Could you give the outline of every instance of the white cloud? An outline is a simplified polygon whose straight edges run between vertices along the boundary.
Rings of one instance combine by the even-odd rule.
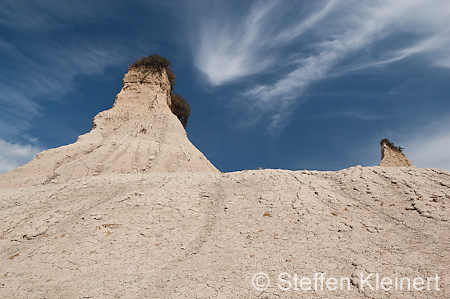
[[[252,104],[251,107],[265,110],[272,115],[271,129],[276,131],[282,128],[289,118],[294,105],[304,101],[309,87],[316,81],[366,68],[389,64],[417,54],[430,61],[433,66],[450,67],[450,55],[448,51],[450,47],[450,2],[441,0],[424,1],[420,0],[378,1],[358,1],[321,1],[315,5],[297,6],[291,1],[282,1],[272,2],[258,1],[250,9],[247,15],[240,19],[235,19],[223,12],[204,19],[199,33],[200,41],[194,45],[195,61],[198,68],[205,74],[213,86],[228,84],[246,76],[261,74],[268,75],[260,83],[249,86],[243,99]],[[292,11],[298,12],[298,17],[292,22]],[[307,16],[301,11],[311,11]],[[345,67],[339,64],[345,60]]]
[[[287,42],[299,36],[310,29],[319,22],[323,20],[337,5],[338,1],[329,0],[327,4],[323,6],[323,8],[310,15],[307,19],[288,28],[287,28],[280,33],[278,35],[275,39],[278,42]]]
[[[450,126],[450,120],[444,120],[432,123],[415,133],[409,138],[400,143],[404,145],[405,153],[415,166],[423,168],[435,168],[450,171],[450,133],[448,129]]]
[[[10,171],[31,161],[38,153],[43,150],[32,145],[13,144],[6,141],[0,139],[0,173]]]
[[[263,33],[265,19],[277,2],[277,0],[260,5],[253,5],[247,17],[243,20],[227,20],[223,22],[219,22],[216,15],[204,18],[200,26],[199,40],[194,41],[195,53],[195,62],[197,67],[205,73],[211,84],[217,86],[242,77],[260,72],[266,68],[271,64],[271,60],[270,56],[260,53],[267,42],[260,38]]]

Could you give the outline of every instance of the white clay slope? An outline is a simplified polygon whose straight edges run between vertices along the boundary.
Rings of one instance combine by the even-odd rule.
[[[265,170],[244,171],[224,174],[175,172],[165,173],[106,174],[82,178],[66,183],[51,182],[44,185],[0,189],[0,298],[394,298],[450,298],[450,173],[433,169],[382,167],[354,167],[336,172]],[[376,272],[385,277],[422,277],[441,276],[439,291],[392,291],[360,289],[360,274],[365,276]],[[315,273],[325,272],[328,277],[348,277],[352,282],[348,291],[322,291],[282,290],[277,287],[277,276],[283,272],[302,277],[313,277]],[[273,281],[265,292],[254,289],[251,282],[254,273],[265,272]]]

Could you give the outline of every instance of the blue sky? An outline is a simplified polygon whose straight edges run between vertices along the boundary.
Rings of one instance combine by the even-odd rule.
[[[78,136],[91,130],[92,119],[98,112],[111,108],[116,95],[121,89],[123,76],[130,64],[143,55],[158,54],[168,58],[177,77],[176,92],[182,94],[190,103],[192,112],[187,130],[190,139],[221,171],[266,168],[336,170],[360,164],[364,166],[377,165],[380,160],[380,139],[387,138],[405,148],[404,152],[417,167],[432,167],[450,170],[450,4],[448,0],[350,1],[163,1],[75,1],[49,0],[45,1],[1,0],[0,5],[0,172],[8,171],[31,160],[38,151],[75,142]]]

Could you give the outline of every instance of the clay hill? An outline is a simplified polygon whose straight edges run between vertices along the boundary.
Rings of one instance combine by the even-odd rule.
[[[404,158],[385,148],[383,162],[375,167],[353,167],[334,172],[328,171],[248,170],[222,174],[191,144],[178,118],[170,110],[170,84],[165,70],[147,73],[132,69],[124,76],[124,84],[112,108],[96,115],[91,133],[82,136],[73,144],[43,152],[27,165],[0,176],[0,298],[450,298],[450,173],[442,170],[384,166],[411,166]],[[338,279],[343,288],[335,290],[314,284],[314,276]],[[402,291],[386,280],[380,284],[382,277],[390,279],[402,278]],[[265,276],[255,277],[260,272],[266,273],[270,283]]]

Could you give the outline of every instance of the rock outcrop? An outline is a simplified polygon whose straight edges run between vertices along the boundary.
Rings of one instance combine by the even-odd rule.
[[[190,142],[182,125],[178,119],[170,110],[170,93],[171,87],[165,70],[151,72],[147,72],[137,69],[130,69],[123,79],[123,87],[117,96],[114,105],[111,109],[101,112],[94,118],[92,131],[79,137],[76,143],[42,152],[28,164],[2,176],[0,184],[15,185],[19,183],[36,184],[53,181],[63,182],[72,179],[103,174],[118,174],[152,172],[219,172]]]
[[[379,166],[384,167],[409,167],[413,166],[411,162],[402,152],[402,151],[389,144],[384,139],[381,143],[381,161],[379,165]]]

